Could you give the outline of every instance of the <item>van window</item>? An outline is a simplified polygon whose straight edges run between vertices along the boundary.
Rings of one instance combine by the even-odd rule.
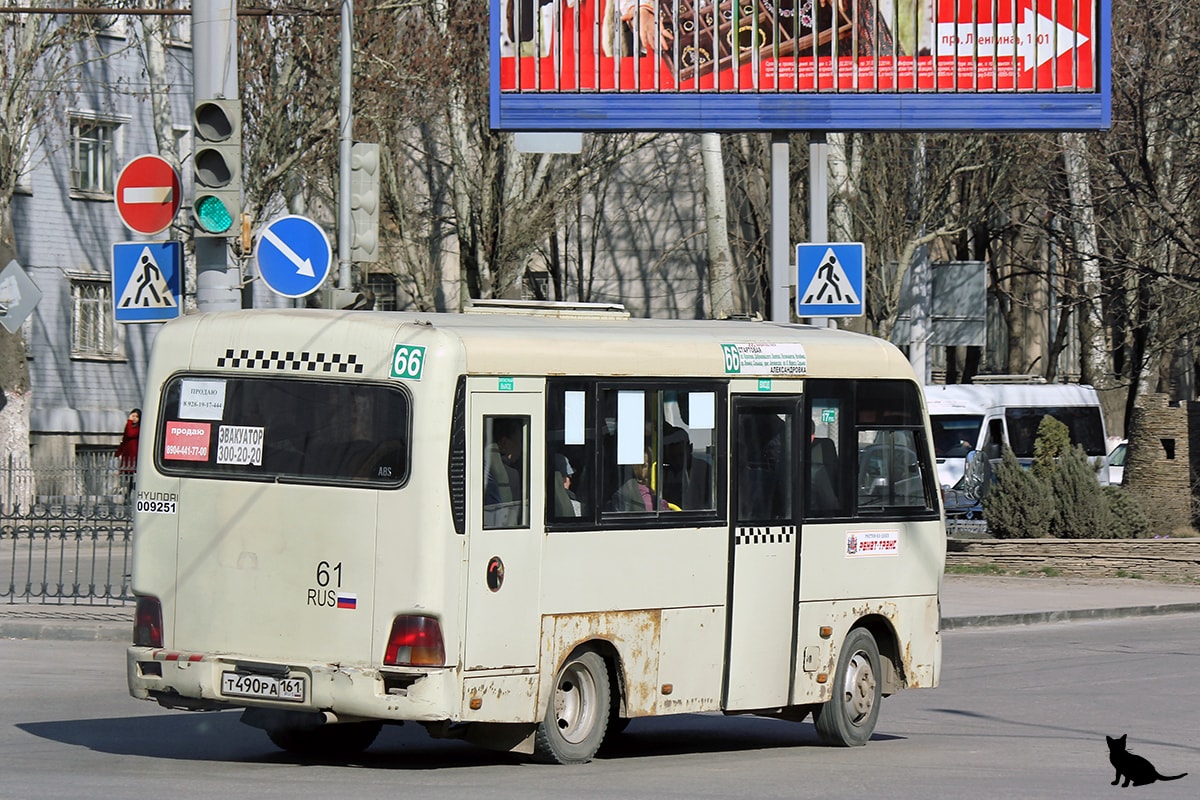
[[[1018,458],[1033,458],[1038,425],[1045,416],[1051,416],[1067,426],[1072,444],[1082,445],[1088,456],[1106,456],[1103,421],[1099,407],[1094,406],[1058,407],[1043,406],[1022,408],[1010,407],[1005,412],[1010,447]]]
[[[156,467],[165,474],[244,480],[362,485],[377,488],[396,488],[407,480],[410,464],[410,402],[407,391],[396,385],[371,384],[252,376],[246,377],[179,375],[168,381],[163,392],[155,453]]]
[[[936,457],[940,459],[951,458],[963,458],[971,450],[976,448],[983,420],[983,416],[970,414],[952,415],[935,415],[931,419]]]

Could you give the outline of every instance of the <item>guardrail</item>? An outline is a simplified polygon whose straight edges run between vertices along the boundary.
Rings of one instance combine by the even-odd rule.
[[[134,601],[130,584],[132,513],[126,500],[121,471],[113,457],[98,453],[95,458],[79,459],[75,465],[36,468],[9,460],[0,473],[0,602],[75,605],[123,605]]]

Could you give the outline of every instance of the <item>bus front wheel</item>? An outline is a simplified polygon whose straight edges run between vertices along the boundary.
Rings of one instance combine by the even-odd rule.
[[[555,678],[554,688],[544,720],[537,726],[533,759],[546,763],[571,764],[589,762],[602,743],[608,725],[611,697],[607,663],[593,650],[583,650],[575,653],[563,664]]]
[[[846,747],[865,745],[874,731],[881,703],[880,656],[874,637],[867,629],[857,628],[850,631],[843,644],[834,676],[833,696],[828,702],[817,707],[813,713],[817,733],[826,745]]]

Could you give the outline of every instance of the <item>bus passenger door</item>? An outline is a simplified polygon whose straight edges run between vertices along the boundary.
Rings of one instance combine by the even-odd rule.
[[[539,385],[522,392],[522,379],[513,379],[514,391],[495,392],[496,378],[468,381],[469,390],[484,383],[491,391],[470,391],[468,412],[467,473],[468,563],[466,577],[466,609],[464,665],[467,670],[537,666],[540,648],[540,569],[544,500],[544,399]]]
[[[794,659],[798,591],[799,525],[798,439],[803,431],[800,396],[769,398],[735,396],[732,455],[731,542],[731,577],[728,602],[727,667],[723,707],[729,711],[773,708],[789,705]]]

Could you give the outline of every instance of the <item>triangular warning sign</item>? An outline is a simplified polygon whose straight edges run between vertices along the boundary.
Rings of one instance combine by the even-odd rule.
[[[834,250],[830,247],[825,253],[813,277],[804,292],[802,303],[806,305],[857,305],[861,302],[847,274],[838,260]]]
[[[145,247],[142,252],[117,303],[117,308],[175,308],[176,302],[173,293],[166,280],[149,247]]]

